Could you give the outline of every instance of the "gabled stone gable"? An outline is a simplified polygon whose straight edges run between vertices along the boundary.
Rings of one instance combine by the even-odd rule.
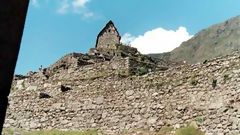
[[[119,44],[120,42],[121,37],[116,27],[115,27],[113,22],[111,21],[109,21],[106,25],[100,32],[97,37],[96,45],[95,48],[100,51],[103,52],[109,53],[110,55],[111,51],[118,49],[116,47],[116,44]]]

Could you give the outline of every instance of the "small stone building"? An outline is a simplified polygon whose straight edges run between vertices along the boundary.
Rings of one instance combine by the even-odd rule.
[[[96,48],[98,51],[103,52],[107,54],[112,55],[114,55],[110,53],[116,52],[115,51],[117,48],[117,44],[120,44],[121,37],[116,27],[115,27],[113,22],[111,21],[109,21],[106,25],[100,32],[97,37],[95,49]]]

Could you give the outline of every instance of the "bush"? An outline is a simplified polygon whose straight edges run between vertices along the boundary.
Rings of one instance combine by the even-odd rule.
[[[137,75],[143,75],[148,73],[148,69],[145,67],[138,67],[137,70]]]
[[[204,118],[200,117],[198,117],[195,119],[198,124],[202,124],[204,122]]]
[[[176,135],[204,135],[204,134],[201,130],[197,129],[196,128],[192,126],[188,126],[188,127],[181,128],[176,131]]]

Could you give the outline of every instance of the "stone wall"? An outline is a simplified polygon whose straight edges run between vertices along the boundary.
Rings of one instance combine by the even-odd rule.
[[[109,26],[105,29],[103,31],[101,34],[102,35],[99,35],[97,42],[97,49],[100,50],[104,50],[105,52],[109,52],[109,53],[113,51],[111,50],[116,50],[117,48],[116,49],[116,44],[119,44],[120,43],[120,39],[117,30],[116,32],[116,28],[113,26],[111,25]]]
[[[112,76],[108,76],[91,79],[81,79],[82,74],[81,69],[78,70],[62,72],[53,76],[46,80],[34,76],[20,80],[14,81],[13,91],[10,96],[10,100],[5,127],[21,128],[34,130],[39,129],[56,129],[79,130],[94,128],[102,131],[107,134],[115,134],[126,130],[135,129],[144,129],[157,130],[165,126],[171,126],[178,128],[190,122],[195,121],[198,126],[209,135],[231,135],[240,131],[240,56],[238,52],[234,54],[193,65],[183,65],[171,68],[166,71],[160,71],[154,72],[141,76],[133,76],[122,78]],[[51,96],[51,98],[39,98],[39,93],[45,93]],[[66,92],[61,92],[62,85],[72,88]],[[102,66],[96,65],[96,69]],[[88,69],[89,73],[92,70]]]

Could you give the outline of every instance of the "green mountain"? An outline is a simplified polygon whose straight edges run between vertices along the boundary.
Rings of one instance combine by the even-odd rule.
[[[151,54],[150,56],[154,57],[161,58],[175,62],[178,62],[185,61],[189,63],[203,62],[203,61],[214,58],[219,56],[223,56],[232,53],[232,52],[240,49],[240,16],[238,16],[225,21],[225,22],[214,25],[206,29],[204,29],[195,35],[194,37],[187,41],[182,43],[181,45],[172,51],[168,53],[158,54]]]

